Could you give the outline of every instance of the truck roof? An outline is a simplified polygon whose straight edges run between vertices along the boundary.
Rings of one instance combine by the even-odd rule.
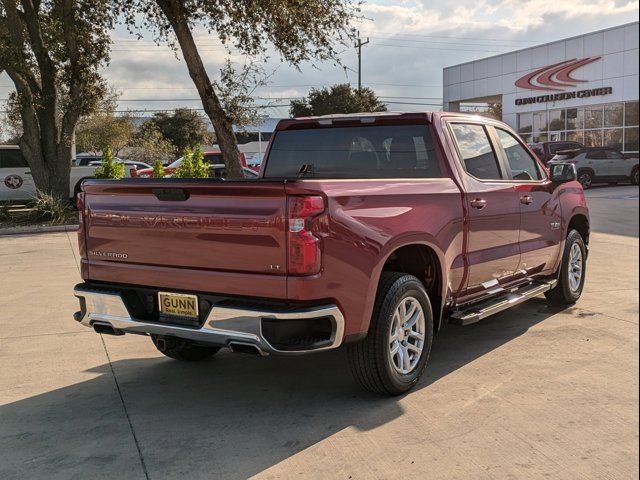
[[[390,123],[395,121],[406,122],[412,122],[419,121],[431,123],[434,119],[444,115],[465,118],[482,118],[490,122],[502,123],[500,121],[471,112],[451,112],[435,111],[413,112],[389,111],[387,112],[372,112],[341,114],[334,114],[319,116],[299,117],[291,119],[284,119],[279,122],[276,127],[275,131],[285,130],[300,126],[309,128],[332,125],[337,123],[344,124],[368,124],[372,123],[381,124]]]
[[[363,112],[365,113],[334,114],[319,116],[299,117],[292,119],[284,119],[279,122],[276,127],[276,131],[289,129],[294,126],[307,126],[307,127],[331,125],[335,123],[348,124],[356,124],[385,123],[398,120],[405,121],[416,121],[431,122],[432,112]]]

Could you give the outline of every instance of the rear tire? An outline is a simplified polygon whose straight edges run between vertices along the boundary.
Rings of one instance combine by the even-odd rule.
[[[571,230],[567,237],[565,245],[558,283],[552,290],[545,292],[545,295],[550,304],[554,306],[566,306],[574,304],[580,297],[584,286],[586,271],[586,249],[583,238],[577,230]],[[579,268],[579,278],[575,277]]]
[[[151,335],[152,342],[161,353],[170,358],[183,361],[201,361],[209,359],[219,351],[220,347],[208,347],[194,344],[185,340],[171,337],[164,337],[157,335]]]
[[[581,184],[584,190],[588,189],[592,186],[594,177],[592,173],[588,170],[582,170],[578,172],[578,180]]]
[[[433,334],[433,315],[430,301],[422,283],[414,276],[402,273],[384,272],[381,277],[376,297],[368,336],[362,341],[348,346],[349,363],[354,376],[365,389],[377,393],[389,395],[397,395],[407,392],[417,383],[426,366],[431,349]]]

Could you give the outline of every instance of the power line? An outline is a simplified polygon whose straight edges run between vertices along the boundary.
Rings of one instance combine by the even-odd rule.
[[[422,38],[431,38],[469,40],[492,41],[502,42],[523,43],[538,43],[538,41],[533,40],[511,39],[512,40],[501,38],[474,37],[458,36],[448,36],[430,35],[426,35],[406,33],[402,33],[403,36],[410,36]],[[376,33],[376,32],[372,30],[370,31],[364,31],[370,33],[368,34]]]
[[[505,53],[505,50],[498,50],[476,49],[462,48],[458,49],[452,48],[428,47],[418,46],[405,45],[391,44],[380,43],[376,43],[371,45],[398,48],[407,48],[425,50],[454,51],[480,52],[485,53],[487,52],[492,53]]]

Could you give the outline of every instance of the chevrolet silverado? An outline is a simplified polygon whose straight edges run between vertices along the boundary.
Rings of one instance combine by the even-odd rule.
[[[556,163],[548,171],[523,141],[504,123],[472,115],[437,112],[342,115],[281,120],[269,145],[258,179],[230,181],[218,179],[161,179],[86,180],[79,195],[81,274],[84,282],[74,287],[81,306],[74,318],[102,335],[139,334],[149,336],[159,351],[171,358],[194,361],[208,359],[223,347],[245,353],[295,355],[345,346],[354,375],[366,389],[386,394],[401,394],[415,385],[426,366],[434,335],[448,323],[469,325],[543,293],[553,305],[571,305],[579,299],[584,285],[590,222],[584,193],[571,163]]]

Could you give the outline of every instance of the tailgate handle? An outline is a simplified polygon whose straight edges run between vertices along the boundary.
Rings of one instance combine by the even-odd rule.
[[[159,200],[164,201],[185,201],[190,197],[189,192],[183,189],[153,189],[152,192]]]

